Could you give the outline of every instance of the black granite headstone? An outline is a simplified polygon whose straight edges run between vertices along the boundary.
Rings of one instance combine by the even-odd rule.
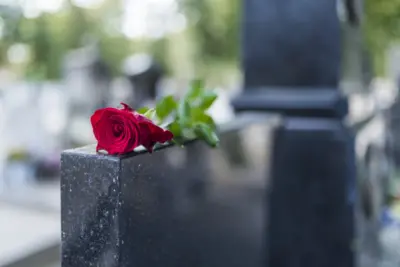
[[[185,148],[169,147],[153,153],[135,154],[119,157],[95,154],[94,146],[63,152],[62,157],[61,194],[62,206],[62,267],[85,267],[89,266],[110,267],[243,267],[265,267],[265,237],[267,202],[268,155],[270,136],[273,125],[265,123],[264,119],[256,120],[238,123],[230,131],[223,134],[220,148],[212,149],[200,142],[189,143]],[[243,144],[237,152],[242,157],[228,158],[225,152],[233,149],[229,140],[239,141]]]
[[[336,10],[337,4],[336,0],[321,1],[315,0],[244,0],[243,43],[243,65],[245,77],[245,89],[269,86],[305,86],[310,88],[315,87],[337,87],[340,74],[341,52],[340,24]]]
[[[354,140],[353,134],[339,120],[322,118],[287,118],[275,133],[271,175],[271,194],[268,200],[269,206],[267,234],[268,252],[267,266],[298,267],[317,267],[321,266],[332,267],[338,266],[355,267],[358,250],[355,245],[354,219],[355,195],[355,163]]]
[[[282,115],[282,123],[275,131],[273,142],[271,181],[271,193],[268,197],[269,208],[266,240],[267,248],[266,266],[293,267],[355,267],[357,255],[354,212],[356,204],[356,167],[354,133],[342,122],[348,113],[348,103],[340,88],[343,73],[355,81],[362,77],[359,53],[361,53],[358,36],[359,10],[355,9],[356,0],[343,1],[329,0],[325,1],[313,0],[244,0],[243,43],[244,92],[233,103],[237,111],[261,111],[274,112]],[[345,15],[341,19],[338,7],[342,7]]]

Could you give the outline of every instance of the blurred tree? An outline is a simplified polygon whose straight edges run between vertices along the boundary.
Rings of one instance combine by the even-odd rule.
[[[195,55],[196,61],[206,65],[209,63],[217,61],[220,62],[233,63],[237,62],[239,46],[240,42],[239,37],[239,24],[241,0],[180,0],[181,7],[187,18],[189,23],[189,34],[193,37],[196,49]]]
[[[30,19],[17,17],[18,12],[0,12],[0,24],[3,28],[0,45],[0,64],[7,64],[7,50],[13,43],[21,43],[28,44],[31,48],[32,59],[28,66],[28,76],[55,79],[59,77],[59,66],[66,51],[83,46],[85,38],[89,36],[99,41],[101,56],[110,67],[114,75],[119,75],[122,60],[132,52],[137,51],[151,52],[169,73],[185,70],[192,65],[195,73],[202,76],[214,76],[219,77],[221,71],[238,69],[238,59],[240,42],[239,38],[240,34],[239,25],[241,6],[241,0],[178,0],[182,11],[186,17],[189,27],[182,33],[174,33],[157,40],[131,40],[122,34],[121,29],[122,24],[123,0],[105,0],[98,8],[86,9],[75,6],[68,0],[68,6],[56,14],[42,14],[39,18]],[[364,28],[365,32],[365,39],[374,63],[375,73],[382,75],[385,71],[385,60],[387,48],[400,37],[400,0],[364,0],[365,18]],[[139,48],[142,43],[146,43],[147,49]],[[177,62],[184,67],[176,68]]]
[[[110,68],[113,75],[116,76],[121,74],[121,68],[123,60],[130,54],[131,50],[131,45],[129,41],[125,37],[121,36],[109,36],[105,34],[102,34],[99,39],[101,41],[99,42],[100,48],[100,53],[102,58]]]
[[[88,32],[90,33],[94,24],[88,20],[85,11],[71,4],[67,9],[55,14],[51,14],[43,13],[39,16],[35,18],[22,18],[18,24],[18,28],[10,43],[21,43],[28,44],[31,49],[31,57],[26,69],[25,74],[26,78],[36,80],[50,79],[51,80],[60,78],[61,63],[66,52],[71,49],[81,47],[83,38]]]
[[[191,75],[190,66],[194,66],[195,73],[205,76],[212,74],[217,77],[219,73],[214,70],[226,69],[219,64],[236,65],[238,55],[239,39],[238,25],[240,0],[180,0],[190,28],[179,34],[173,33],[156,40],[147,39],[131,40],[121,33],[122,25],[123,0],[105,0],[98,8],[86,9],[74,5],[71,0],[67,0],[67,7],[55,14],[43,14],[39,17],[33,19],[23,18],[19,21],[17,31],[6,40],[0,43],[0,61],[6,64],[6,53],[10,45],[17,42],[30,45],[31,51],[31,59],[28,64],[26,73],[27,77],[37,79],[57,79],[60,75],[60,67],[64,54],[69,50],[81,47],[85,44],[85,40],[94,40],[98,41],[101,56],[110,67],[114,75],[120,74],[122,60],[133,52],[147,52],[153,54],[168,73],[185,72],[184,76]],[[219,66],[211,69],[210,65]]]
[[[94,34],[96,26],[96,22],[90,19],[88,12],[82,8],[78,7],[73,4],[71,0],[68,0],[68,10],[67,12],[68,16],[67,23],[65,29],[65,39],[68,49],[73,49],[81,47],[84,43],[84,37]]]
[[[58,65],[56,69],[52,71],[50,62],[52,54],[51,51],[52,47],[51,41],[52,37],[49,32],[46,15],[42,15],[33,21],[36,26],[36,32],[32,39],[31,43],[32,56],[31,63],[28,68],[27,76],[34,79],[53,78],[59,73],[57,73]]]
[[[168,38],[162,38],[156,40],[150,44],[150,49],[149,49],[154,57],[157,63],[161,65],[162,68],[166,75],[172,74],[172,69],[169,63],[168,52],[169,54],[168,48],[169,42]]]
[[[102,58],[110,68],[113,75],[117,75],[121,74],[121,66],[122,62],[132,51],[132,41],[128,39],[122,32],[123,2],[122,0],[104,0],[101,6],[97,9],[92,11],[91,15],[95,21],[97,21],[95,30],[97,39],[99,40],[100,52]]]
[[[14,43],[14,39],[17,37],[18,33],[17,29],[22,15],[22,11],[14,6],[0,5],[0,40],[1,38],[0,45],[0,64],[3,65],[8,63],[7,58],[7,51],[10,45]]]
[[[118,1],[110,0],[104,1],[103,5],[96,9],[83,9],[72,4],[71,0],[68,0],[68,4],[67,8],[55,14],[43,14],[36,18],[32,19],[22,18],[18,25],[18,29],[8,42],[0,42],[0,59],[5,63],[6,52],[10,45],[17,42],[28,44],[31,48],[31,59],[26,70],[26,77],[30,79],[55,79],[60,78],[60,66],[64,56],[69,50],[78,48],[88,44],[87,41],[94,40],[99,42],[101,56],[110,67],[114,76],[120,73],[122,60],[131,52],[131,42],[119,31],[118,18],[120,16],[121,6],[118,6]]]
[[[391,43],[400,39],[400,0],[364,0],[365,6],[364,5],[365,19],[364,27],[365,35],[365,40],[373,60],[375,73],[377,75],[385,75],[386,56],[386,52]]]

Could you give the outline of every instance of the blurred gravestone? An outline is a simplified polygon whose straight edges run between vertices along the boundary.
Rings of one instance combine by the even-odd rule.
[[[68,119],[68,125],[67,129],[71,129],[66,139],[71,139],[66,143],[85,143],[93,141],[89,123],[87,119],[97,109],[106,106],[109,101],[110,95],[109,89],[111,80],[111,76],[110,71],[105,63],[99,56],[98,48],[95,46],[88,46],[71,52],[65,57],[63,73],[66,86],[66,92],[69,112]]]
[[[137,108],[155,100],[158,94],[157,89],[158,84],[162,76],[163,72],[161,68],[154,60],[151,56],[144,54],[137,54],[139,55],[134,55],[128,58],[124,63],[123,69],[125,74],[128,78],[132,87],[134,98],[133,103],[130,103],[132,106]]]
[[[252,88],[264,86],[336,86],[338,82],[340,59],[340,32],[336,9],[336,1],[287,0],[283,1],[279,0],[249,0],[244,2],[245,13],[244,18],[243,62],[245,75],[245,88]]]
[[[353,212],[354,204],[355,160],[353,135],[342,122],[347,113],[347,100],[343,98],[339,89],[343,67],[350,65],[351,74],[349,80],[358,80],[361,76],[359,36],[358,17],[353,0],[338,1],[300,0],[248,0],[244,2],[243,39],[243,60],[245,91],[234,103],[237,111],[273,111],[283,115],[281,125],[274,131],[271,178],[271,189],[268,194],[268,218],[266,240],[267,261],[266,266],[295,267],[319,267],[354,266],[356,257],[352,247],[355,238]],[[339,16],[338,7],[342,8],[344,17]],[[342,39],[345,27],[348,34]]]

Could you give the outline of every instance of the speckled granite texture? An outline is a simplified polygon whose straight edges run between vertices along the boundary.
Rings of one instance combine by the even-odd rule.
[[[120,159],[100,155],[96,155],[92,147],[87,147],[84,151],[80,149],[64,152],[61,159],[62,169],[61,195],[62,231],[62,267],[105,266],[109,267],[118,266],[119,247],[118,208],[120,198],[119,181],[120,173]]]
[[[268,154],[271,128],[272,124],[262,123],[255,123],[243,129],[227,132],[223,135],[220,149],[211,149],[201,142],[194,142],[184,148],[170,147],[151,154],[145,154],[116,157],[96,154],[93,146],[67,151],[62,154],[62,267],[188,267],[262,267],[264,260],[264,245],[265,209]]]

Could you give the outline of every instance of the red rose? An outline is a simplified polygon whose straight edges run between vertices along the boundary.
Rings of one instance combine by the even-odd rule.
[[[161,128],[153,123],[152,121],[136,112],[126,104],[122,103],[123,107],[122,109],[112,108],[97,109],[91,117],[91,122],[94,135],[98,143],[96,149],[97,151],[104,150],[111,154],[118,155],[131,152],[140,145],[144,146],[150,153],[156,143],[165,143],[173,138],[173,134],[169,131]]]

